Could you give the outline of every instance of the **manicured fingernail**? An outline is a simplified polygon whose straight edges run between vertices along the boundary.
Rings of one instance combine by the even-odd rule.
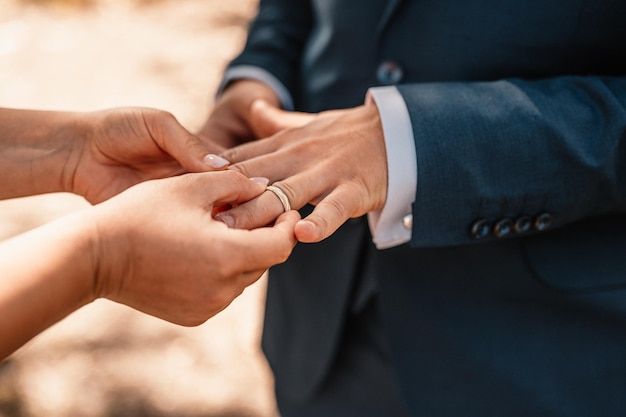
[[[264,177],[251,177],[250,180],[256,183],[263,185],[268,185],[269,183],[269,179]]]
[[[230,164],[231,163],[227,160],[219,156],[212,154],[208,154],[203,158],[203,162],[213,168],[216,169],[222,168]]]
[[[223,213],[217,213],[219,214],[215,215],[215,219],[222,222],[228,226],[230,228],[234,228],[235,224],[234,218],[230,215]]]

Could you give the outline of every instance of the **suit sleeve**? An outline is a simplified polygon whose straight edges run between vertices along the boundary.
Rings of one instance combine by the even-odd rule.
[[[623,213],[626,209],[626,79],[617,77],[558,77],[533,81],[512,79],[490,82],[431,83],[402,85],[398,88],[408,106],[415,140],[419,181],[413,206],[413,223],[411,243],[412,247],[429,247],[461,245],[477,241],[471,230],[478,220],[483,221],[489,226],[489,233],[479,240],[486,241],[500,238],[494,234],[494,225],[506,220],[510,226],[520,219],[536,220],[543,214],[548,214],[553,229],[583,219],[610,213]],[[538,227],[531,227],[526,234],[537,233]]]
[[[292,94],[296,90],[298,70],[300,66],[301,56],[312,25],[312,16],[310,0],[261,0],[258,12],[249,30],[248,37],[243,52],[230,63],[229,68],[240,66],[252,66],[261,68],[276,77]]]

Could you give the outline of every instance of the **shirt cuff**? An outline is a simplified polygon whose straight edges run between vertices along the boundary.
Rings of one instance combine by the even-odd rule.
[[[229,68],[225,72],[217,92],[217,97],[221,94],[228,84],[236,80],[243,79],[252,79],[264,83],[273,90],[279,99],[284,110],[293,111],[294,107],[292,96],[282,82],[269,72],[259,67],[253,66],[242,65]]]
[[[417,184],[417,161],[414,138],[410,116],[405,102],[395,86],[374,87],[368,90],[367,101],[376,103],[381,119],[387,156],[388,174],[388,188],[386,202],[382,210],[368,213],[368,220],[374,243],[378,249],[386,249],[409,242],[412,234],[412,204],[415,199]]]

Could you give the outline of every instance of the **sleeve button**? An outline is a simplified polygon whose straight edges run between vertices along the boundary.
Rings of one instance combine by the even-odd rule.
[[[532,227],[533,225],[533,221],[531,217],[527,216],[522,216],[517,219],[514,226],[514,229],[516,233],[525,233],[529,231]]]
[[[485,219],[480,219],[475,221],[472,225],[470,229],[470,233],[471,237],[478,240],[484,238],[489,235],[490,231],[490,223]]]
[[[496,223],[494,227],[494,235],[499,238],[505,237],[511,234],[513,230],[514,225],[512,220],[508,218],[504,218]]]
[[[534,225],[535,230],[539,231],[543,231],[550,227],[551,226],[553,221],[553,217],[552,214],[546,212],[546,213],[539,214],[535,220]]]

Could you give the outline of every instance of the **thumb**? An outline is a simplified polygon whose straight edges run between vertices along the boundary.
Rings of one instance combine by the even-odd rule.
[[[338,229],[350,216],[350,212],[352,212],[345,202],[350,201],[350,192],[345,190],[336,190],[325,198],[316,206],[311,214],[296,224],[294,232],[298,241],[305,243],[316,243],[328,237]]]
[[[250,110],[250,125],[257,138],[262,138],[271,136],[280,131],[287,128],[293,128],[302,126],[310,122],[315,116],[309,113],[285,111],[261,99],[257,99],[252,104]]]
[[[226,169],[230,162],[216,155],[222,151],[222,148],[215,144],[208,143],[204,141],[199,137],[190,133],[174,119],[171,119],[169,123],[164,123],[158,131],[157,139],[161,148],[180,163],[181,166],[188,172],[202,172]]]
[[[178,161],[187,172],[197,172],[218,171],[227,169],[230,163],[229,161],[217,155],[224,150],[216,145],[208,145],[197,136],[187,133],[187,138],[183,141],[176,141],[171,144],[171,148],[167,149],[168,153]]]

